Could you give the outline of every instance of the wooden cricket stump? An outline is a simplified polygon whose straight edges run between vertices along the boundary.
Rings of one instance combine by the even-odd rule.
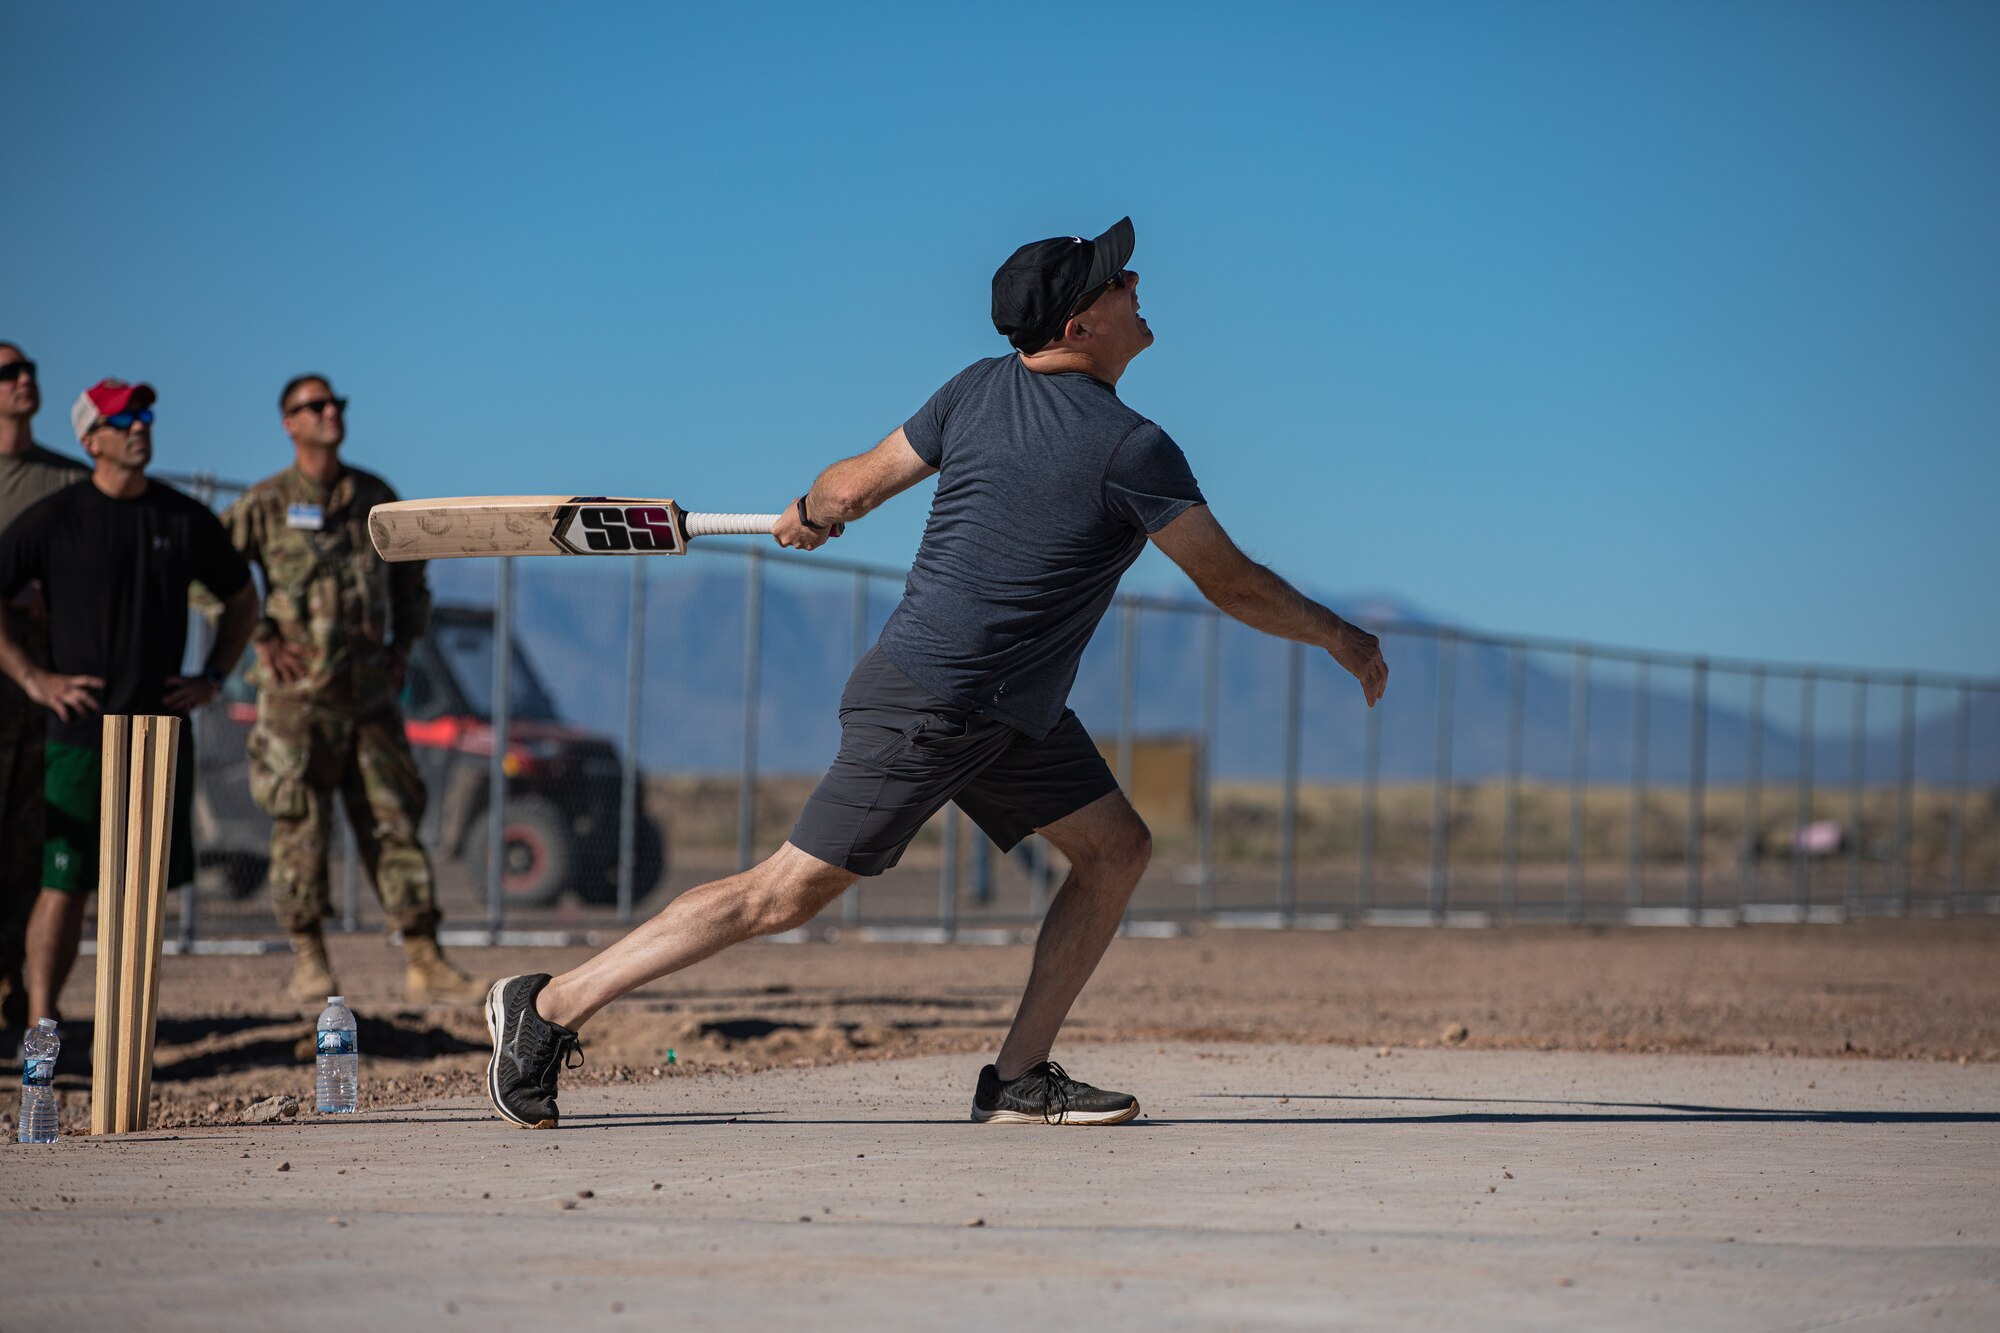
[[[177,757],[182,723],[177,717],[108,716],[104,717],[94,1050],[91,1110],[92,1134],[144,1131],[148,1123],[168,859],[171,846]]]

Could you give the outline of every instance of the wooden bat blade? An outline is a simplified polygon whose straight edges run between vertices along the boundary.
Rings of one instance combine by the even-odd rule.
[[[670,499],[552,496],[493,496],[400,501],[374,507],[368,522],[377,553],[387,561],[518,555],[681,555],[693,536],[769,534],[782,517],[778,514],[686,513]]]
[[[681,509],[670,499],[556,496],[464,497],[402,501],[374,506],[369,517],[370,534],[377,551],[387,561],[514,555],[645,554],[683,555],[687,536]]]

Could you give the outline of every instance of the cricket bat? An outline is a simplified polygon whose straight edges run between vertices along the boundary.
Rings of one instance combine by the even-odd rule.
[[[468,557],[531,555],[682,555],[691,539],[702,536],[769,534],[782,515],[688,513],[670,499],[551,496],[487,496],[398,501],[374,506],[369,515],[369,531],[380,557],[390,562]]]

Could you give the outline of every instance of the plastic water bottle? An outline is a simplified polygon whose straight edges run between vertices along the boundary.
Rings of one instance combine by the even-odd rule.
[[[22,1048],[23,1068],[18,1140],[24,1144],[49,1144],[58,1141],[58,1096],[53,1085],[60,1040],[57,1022],[44,1017],[26,1036]]]
[[[344,996],[331,996],[317,1023],[316,1108],[321,1113],[353,1113],[357,1108],[358,1074],[357,1020],[344,1003]]]

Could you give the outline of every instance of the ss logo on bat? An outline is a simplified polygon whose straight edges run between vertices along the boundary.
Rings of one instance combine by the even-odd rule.
[[[558,545],[573,553],[650,553],[679,554],[683,548],[670,508],[662,505],[591,504],[587,499],[569,504],[553,535]]]

